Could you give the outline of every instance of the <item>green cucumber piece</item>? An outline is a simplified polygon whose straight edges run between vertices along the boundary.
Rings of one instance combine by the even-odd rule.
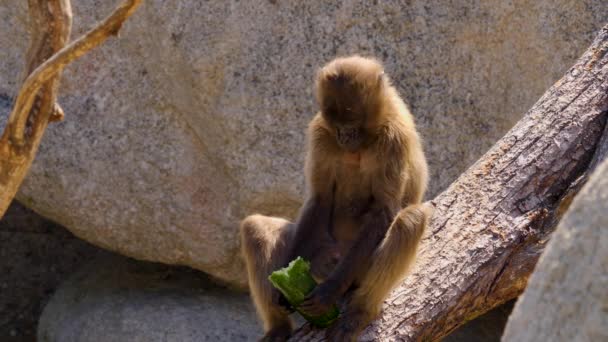
[[[339,310],[335,304],[332,308],[322,315],[314,317],[309,316],[299,311],[298,306],[303,302],[306,297],[317,285],[310,273],[310,263],[306,261],[303,258],[299,257],[290,262],[288,266],[272,273],[268,278],[275,288],[277,288],[284,295],[287,300],[308,322],[317,327],[323,328],[329,326],[339,315]]]

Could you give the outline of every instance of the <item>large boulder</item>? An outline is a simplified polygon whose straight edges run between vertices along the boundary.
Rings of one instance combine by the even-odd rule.
[[[252,303],[246,294],[233,292],[213,284],[202,273],[189,269],[136,261],[118,256],[106,256],[88,264],[62,284],[44,309],[38,325],[38,342],[158,342],[170,341],[191,342],[207,341],[220,342],[252,341],[262,335],[262,326],[258,323]]]
[[[66,112],[66,121],[49,127],[35,162],[17,197],[29,207],[69,228],[76,235],[95,244],[136,258],[195,267],[226,281],[244,285],[245,273],[238,252],[237,226],[240,219],[253,212],[293,217],[303,198],[303,154],[304,128],[316,109],[312,94],[312,78],[317,67],[335,56],[356,53],[378,56],[411,107],[426,143],[431,175],[429,198],[442,190],[504,133],[567,68],[584,49],[605,19],[608,3],[603,0],[540,0],[523,4],[493,0],[471,2],[383,1],[330,2],[147,0],[125,25],[118,39],[113,39],[66,69],[59,102]],[[27,14],[25,1],[0,0],[0,124],[5,121],[10,100],[15,94],[27,44]],[[83,0],[74,2],[74,37],[108,14],[118,1]]]
[[[575,199],[556,230],[537,264],[524,293],[519,299],[507,324],[503,338],[504,342],[552,341],[557,342],[582,341],[608,341],[608,160],[601,165]]]

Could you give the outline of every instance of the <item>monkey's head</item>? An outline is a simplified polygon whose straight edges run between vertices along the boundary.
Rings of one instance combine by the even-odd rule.
[[[338,58],[333,60],[319,70],[316,80],[316,95],[323,117],[333,132],[340,147],[350,152],[355,152],[366,146],[374,138],[373,134],[374,122],[381,109],[383,91],[387,82],[385,78],[382,65],[377,60],[356,56]]]

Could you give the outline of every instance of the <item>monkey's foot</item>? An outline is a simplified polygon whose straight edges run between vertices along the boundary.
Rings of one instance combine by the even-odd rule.
[[[292,327],[289,323],[284,325],[281,325],[273,328],[266,333],[259,341],[262,342],[283,342],[288,340],[292,333]]]
[[[350,313],[345,313],[333,324],[326,330],[325,336],[328,341],[347,341],[352,342],[356,341],[358,336],[366,325],[364,317],[366,317],[362,314]]]

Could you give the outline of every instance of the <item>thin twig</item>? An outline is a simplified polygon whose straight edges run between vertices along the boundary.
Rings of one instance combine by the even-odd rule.
[[[69,37],[72,19],[70,0],[29,0],[30,24],[32,35],[26,58],[25,79],[18,93],[14,107],[0,139],[0,218],[2,217],[18,190],[33,161],[44,132],[49,122],[61,120],[64,112],[55,101],[61,72],[66,65],[102,43],[108,36],[117,34],[123,23],[136,9],[143,0],[126,0],[107,18],[83,36],[66,46]]]
[[[128,0],[118,6],[114,12],[101,23],[84,35],[63,48],[33,71],[24,82],[15,103],[13,110],[10,115],[7,127],[11,127],[12,131],[10,137],[13,144],[20,146],[24,144],[24,133],[29,111],[33,104],[36,94],[41,87],[58,72],[71,62],[80,57],[93,48],[99,45],[111,35],[117,35],[123,23],[135,10],[143,0]]]

